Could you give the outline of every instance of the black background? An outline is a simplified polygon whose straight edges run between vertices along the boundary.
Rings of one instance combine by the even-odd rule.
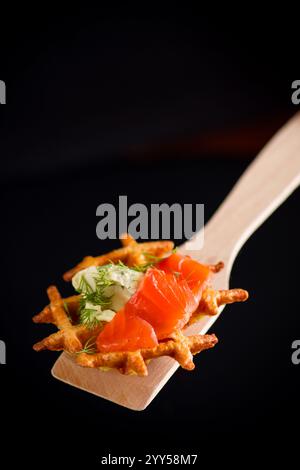
[[[195,358],[196,372],[177,371],[148,409],[140,413],[126,410],[54,380],[49,372],[58,354],[47,352],[37,354],[32,349],[33,343],[53,330],[50,326],[33,326],[30,318],[46,304],[45,287],[55,282],[66,296],[71,288],[61,280],[61,274],[85,255],[104,252],[116,246],[114,241],[99,242],[96,237],[96,207],[102,202],[117,203],[118,194],[127,194],[130,202],[205,203],[205,217],[207,221],[255,155],[250,143],[239,156],[234,148],[211,152],[182,150],[163,152],[164,145],[182,139],[236,129],[242,124],[276,121],[277,127],[298,110],[291,103],[291,82],[297,77],[290,67],[296,55],[294,36],[297,30],[291,18],[266,22],[256,11],[252,18],[241,11],[231,24],[225,18],[199,15],[192,11],[137,17],[109,11],[75,10],[68,13],[25,9],[16,15],[8,13],[6,25],[1,31],[2,48],[0,78],[7,84],[7,105],[0,108],[1,196],[1,268],[2,304],[0,337],[7,343],[7,365],[1,366],[2,418],[3,442],[11,460],[41,466],[60,455],[59,468],[66,463],[96,464],[102,455],[135,455],[157,451],[164,453],[189,452],[198,453],[201,459],[235,461],[240,448],[248,459],[256,460],[261,449],[266,457],[291,457],[299,418],[298,380],[300,368],[291,364],[291,343],[300,336],[297,304],[299,251],[299,192],[295,192],[250,239],[239,255],[232,272],[231,285],[248,289],[251,297],[246,304],[229,306],[212,329],[220,339],[216,348]],[[281,37],[287,27],[290,36]],[[290,441],[287,448],[283,444],[286,437]]]

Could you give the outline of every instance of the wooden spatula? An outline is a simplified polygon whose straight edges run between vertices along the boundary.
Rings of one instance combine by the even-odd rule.
[[[204,263],[214,263],[220,260],[225,261],[225,269],[215,276],[214,288],[219,289],[227,289],[229,285],[229,280],[232,264],[240,248],[251,235],[290,194],[296,189],[300,182],[300,113],[298,113],[276,134],[247,169],[205,228],[204,247],[199,250],[200,243],[203,234],[198,233],[195,237],[180,247],[180,251],[188,254]],[[64,382],[133,410],[141,410],[145,409],[177,369],[179,365],[172,358],[162,357],[151,361],[148,367],[149,373],[148,377],[124,376],[116,371],[103,372],[93,369],[83,368],[75,364],[64,352],[56,362],[52,370],[53,376]],[[205,317],[188,328],[187,334],[205,334],[218,317]]]

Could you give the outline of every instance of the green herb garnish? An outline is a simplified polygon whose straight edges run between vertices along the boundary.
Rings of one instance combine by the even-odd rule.
[[[112,296],[108,296],[105,292],[106,288],[111,286],[115,284],[115,281],[108,279],[106,273],[105,269],[98,268],[98,275],[95,279],[95,289],[94,291],[83,275],[82,275],[79,286],[78,291],[81,295],[79,311],[79,317],[80,323],[84,324],[89,328],[93,329],[97,326],[100,320],[98,320],[97,315],[98,313],[96,309],[86,308],[86,303],[89,303],[98,306],[105,309],[109,308],[111,301]]]
[[[164,259],[165,259],[165,256],[161,257],[158,257],[152,254],[147,252],[143,252],[143,254],[148,261],[145,263],[141,265],[136,265],[131,268],[139,272],[146,272],[148,268],[149,268],[158,263]],[[175,253],[176,253],[177,249],[177,247],[176,247],[172,250],[172,254]]]
[[[85,301],[82,306],[82,308],[80,304],[79,317],[79,319],[80,323],[85,324],[89,329],[93,329],[98,325],[100,320],[96,317],[98,312],[94,309],[86,308],[84,307],[85,303]]]
[[[87,340],[82,350],[81,350],[75,353],[78,354],[84,353],[88,354],[93,354],[97,352],[96,343],[95,344],[96,337],[92,337]]]

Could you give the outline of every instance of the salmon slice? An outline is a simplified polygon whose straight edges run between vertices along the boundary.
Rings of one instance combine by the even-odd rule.
[[[152,325],[156,334],[158,339],[166,338],[176,329],[181,329],[188,321],[198,305],[197,299],[191,290],[185,279],[180,279],[173,273],[160,270],[156,268],[150,268],[147,271],[136,293],[129,299],[124,308],[126,313],[130,315],[137,315]]]
[[[135,351],[140,349],[156,347],[158,343],[156,335],[152,326],[146,321],[138,316],[125,313],[124,308],[117,312],[113,319],[107,324],[97,337],[96,344],[99,351],[104,353],[120,351]]]
[[[157,341],[169,337],[174,330],[183,328],[189,320],[192,314],[197,308],[204,288],[208,283],[211,273],[210,269],[187,256],[175,253],[160,262],[153,268],[148,269],[138,289],[125,305],[105,327],[98,337],[97,342],[98,350],[102,352],[121,351],[133,351],[139,349],[156,347]]]
[[[206,266],[187,256],[182,255],[178,253],[173,253],[168,257],[164,259],[157,264],[157,268],[169,273],[175,273],[179,279],[185,279],[188,285],[194,294],[197,298],[199,303],[203,289],[205,288],[209,281],[212,273],[208,266]]]

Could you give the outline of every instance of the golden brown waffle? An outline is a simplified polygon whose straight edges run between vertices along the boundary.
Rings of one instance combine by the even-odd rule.
[[[134,373],[142,376],[147,375],[147,368],[146,364],[148,360],[162,356],[169,356],[173,358],[184,368],[190,370],[194,369],[193,355],[214,346],[218,341],[215,335],[198,335],[187,337],[180,331],[176,331],[168,338],[162,341],[154,348],[128,352],[99,353],[93,346],[97,337],[104,325],[100,323],[96,328],[90,329],[82,324],[78,324],[79,315],[80,295],[75,295],[63,299],[55,286],[50,286],[47,291],[50,302],[41,312],[33,317],[34,323],[52,323],[60,330],[32,346],[37,351],[48,349],[57,351],[62,350],[73,355],[80,366],[97,368],[101,367],[118,369],[122,373],[127,374]],[[87,257],[73,269],[67,272],[64,276],[65,280],[70,280],[76,272],[89,266],[121,261],[130,266],[139,266],[147,263],[146,253],[159,258],[172,250],[173,242],[150,242],[138,244],[130,235],[126,234],[120,238],[124,247],[96,258]],[[240,289],[235,289],[215,291],[210,287],[206,287],[203,292],[201,300],[197,310],[192,316],[186,326],[197,321],[201,315],[217,315],[220,306],[229,303],[245,301],[248,297],[247,291]],[[220,262],[215,265],[209,265],[211,272],[217,273],[223,268],[224,264]]]
[[[243,302],[247,300],[249,296],[247,291],[238,288],[234,289],[222,290],[216,291],[208,287],[203,291],[201,300],[197,309],[192,316],[189,323],[192,323],[198,319],[199,315],[207,315],[212,316],[218,314],[220,306],[237,302]],[[80,295],[75,295],[62,299],[64,307],[67,308],[70,316],[75,322],[78,318],[78,314]],[[55,323],[51,309],[51,305],[49,304],[38,314],[33,317],[33,323],[50,323],[55,324]]]
[[[220,306],[237,302],[243,302],[247,300],[249,296],[248,292],[246,290],[237,288],[233,289],[225,290],[215,290],[209,287],[207,287],[202,294],[201,300],[197,309],[193,314],[189,322],[189,324],[193,323],[197,321],[201,315],[208,315],[212,316],[218,314]]]
[[[120,260],[129,267],[142,265],[148,262],[147,255],[151,255],[158,258],[169,252],[171,252],[174,246],[173,242],[169,241],[157,241],[141,243],[137,243],[129,234],[123,234],[120,238],[123,247],[112,251],[106,254],[97,257],[87,256],[76,266],[65,273],[63,277],[65,281],[70,281],[77,272],[91,266],[100,266],[111,262],[116,263]]]
[[[33,348],[37,351],[48,349],[57,351],[64,350],[71,353],[83,351],[87,341],[96,337],[104,325],[100,324],[96,329],[91,330],[81,324],[77,325],[72,323],[78,319],[78,312],[80,295],[77,295],[62,299],[56,287],[50,286],[47,291],[51,303],[45,307],[41,312],[33,317],[34,323],[52,323],[58,327],[60,331],[49,336],[34,345]],[[218,313],[218,307],[229,303],[246,301],[248,297],[247,291],[240,289],[235,289],[216,291],[210,288],[206,288],[203,293],[201,301],[197,310],[192,316],[188,324],[189,325],[197,321],[201,315],[214,315]],[[74,335],[77,339],[76,344],[72,341],[72,347],[70,350],[70,338],[74,339]],[[160,347],[157,351],[162,353],[165,349]],[[66,309],[70,315],[73,318],[69,318]],[[71,335],[72,330],[75,333]],[[57,314],[59,310],[60,315]]]
[[[72,321],[76,320],[78,316],[78,312],[80,297],[80,295],[74,295],[69,297],[62,300],[62,304],[66,312]],[[49,323],[56,324],[51,308],[51,305],[49,304],[38,314],[33,317],[33,323]]]
[[[46,307],[40,314],[33,317],[34,321],[39,323],[43,322],[55,324],[59,330],[59,331],[45,338],[33,346],[34,351],[39,351],[47,349],[56,351],[63,350],[74,353],[82,350],[85,343],[91,336],[99,332],[101,328],[101,324],[97,330],[98,331],[88,329],[85,325],[80,324],[76,325],[73,324],[66,311],[64,305],[64,300],[62,299],[58,290],[55,286],[51,286],[46,290],[50,301],[50,305]],[[71,305],[75,296],[69,298],[69,305]]]
[[[144,349],[132,352],[122,352],[100,353],[89,354],[87,353],[80,353],[76,358],[77,364],[85,367],[96,368],[105,367],[118,369],[122,374],[136,374],[142,376],[148,376],[148,371],[146,361],[162,356],[168,356],[173,358],[180,364],[182,368],[189,370],[193,370],[195,366],[193,362],[193,355],[197,354],[206,349],[212,348],[218,341],[215,335],[197,335],[186,337],[180,332],[175,332],[169,340],[159,343],[156,347],[149,349]]]
[[[213,347],[217,342],[215,335],[199,335],[186,337],[179,331],[172,334],[169,340],[160,342],[158,346],[154,348],[130,352],[96,353],[81,352],[91,348],[99,332],[101,331],[102,325],[95,329],[89,330],[83,324],[76,325],[72,325],[65,309],[66,304],[69,312],[69,307],[79,306],[79,296],[74,296],[64,299],[62,299],[56,287],[51,285],[47,291],[51,303],[43,309],[41,313],[33,317],[34,322],[39,323],[53,323],[61,330],[47,337],[33,346],[36,351],[40,351],[45,349],[54,350],[63,350],[72,354],[76,353],[75,357],[78,364],[85,367],[92,367],[97,368],[101,367],[114,368],[118,369],[121,373],[128,374],[134,373],[143,376],[147,375],[147,367],[145,361],[162,356],[169,356],[174,358],[184,368],[190,370],[194,368],[193,360],[192,356],[205,349]],[[87,342],[89,345],[88,349],[86,346]]]

